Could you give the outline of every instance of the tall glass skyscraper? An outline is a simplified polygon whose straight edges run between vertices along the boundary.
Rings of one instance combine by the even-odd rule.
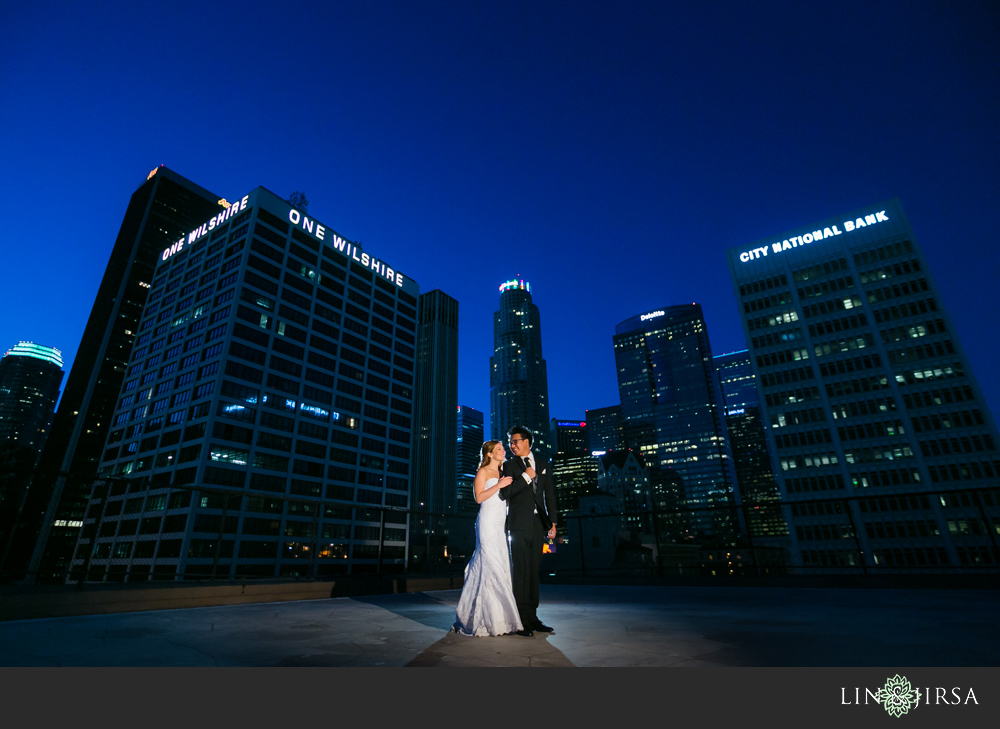
[[[0,359],[0,574],[6,573],[8,563],[24,565],[30,543],[13,544],[12,530],[23,516],[24,502],[34,469],[49,432],[63,374],[61,351],[22,340]]]
[[[787,536],[787,527],[780,508],[776,506],[779,496],[767,443],[765,428],[759,403],[759,393],[748,349],[715,356],[713,360],[723,397],[727,429],[741,502],[744,506],[745,522],[752,546],[785,547],[785,541],[770,538]]]
[[[484,414],[468,406],[461,405],[456,407],[457,452],[457,511],[468,513],[477,513],[479,506],[474,497],[473,482],[481,461],[481,450],[484,443]]]
[[[450,514],[456,512],[456,409],[458,405],[458,301],[438,289],[419,296],[418,307],[415,408],[414,417],[414,468],[411,483],[411,503],[420,509],[439,514]]]
[[[996,428],[899,201],[894,199],[727,251],[728,259],[753,366],[763,393],[762,411],[782,499],[796,502],[784,509],[790,524],[793,564],[819,568],[884,566],[932,570],[996,564],[996,524],[1000,522],[1000,508],[994,492],[1000,473]]]
[[[618,405],[601,408],[585,410],[586,415],[588,450],[603,452],[625,450],[626,446],[622,424],[621,407]]]
[[[0,358],[0,447],[25,448],[38,452],[43,448],[51,423],[63,375],[61,351],[22,340]]]
[[[318,575],[403,570],[406,546],[406,514],[380,509],[408,506],[418,285],[386,263],[261,187],[220,213],[197,223],[187,235],[161,251],[102,455],[99,476],[121,477],[88,513],[74,559],[79,570],[90,552],[90,579],[202,578],[216,570],[220,576]]]
[[[511,280],[500,285],[500,309],[494,313],[494,354],[490,360],[491,406],[491,439],[505,441],[508,428],[518,425],[528,428],[534,435],[532,450],[539,458],[550,458],[553,452],[550,441],[549,407],[546,363],[542,355],[542,342],[539,312],[531,297],[530,284],[521,280]]]
[[[666,528],[676,537],[713,538],[729,543],[737,530],[729,508],[706,508],[732,505],[734,479],[726,435],[721,394],[714,369],[708,335],[700,304],[667,307],[635,316],[619,324],[613,337],[623,424],[628,445],[638,451],[650,469],[653,498],[658,505],[674,503],[690,511]]]
[[[149,294],[153,273],[162,250],[205,220],[224,209],[221,198],[161,165],[153,169],[131,198],[67,379],[65,389],[33,483],[17,540],[31,542],[35,551],[27,568],[29,579],[50,580],[63,578],[80,529],[65,525],[81,523],[125,374],[129,354],[138,331],[139,318]]]

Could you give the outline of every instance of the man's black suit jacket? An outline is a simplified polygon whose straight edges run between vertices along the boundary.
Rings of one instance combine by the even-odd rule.
[[[554,483],[552,479],[551,462],[535,460],[537,490],[533,494],[532,485],[522,477],[526,469],[521,458],[514,456],[503,463],[503,475],[513,477],[512,483],[499,491],[499,499],[508,501],[508,529],[512,531],[531,530],[535,519],[539,519],[546,532],[557,521],[558,515]],[[534,514],[536,507],[538,514]]]

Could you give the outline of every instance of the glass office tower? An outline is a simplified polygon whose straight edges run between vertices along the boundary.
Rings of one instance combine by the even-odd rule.
[[[457,457],[457,507],[459,512],[476,514],[480,505],[474,499],[473,483],[481,461],[481,450],[484,443],[484,415],[470,406],[456,406]]]
[[[0,360],[0,447],[25,448],[38,452],[43,448],[51,423],[63,375],[61,352],[57,349],[22,341],[6,352]]]
[[[436,289],[418,297],[418,313],[414,441],[414,468],[411,486],[411,500],[415,507],[436,514],[454,514],[457,508],[456,481],[456,444],[457,440],[455,411],[458,406],[458,301]]]
[[[511,280],[500,285],[500,309],[494,313],[494,355],[490,358],[491,410],[491,439],[506,442],[508,429],[516,425],[524,426],[534,434],[532,450],[538,458],[550,458],[553,452],[550,442],[549,408],[546,363],[542,356],[542,344],[539,309],[532,301],[529,283],[519,280]]]
[[[1000,473],[996,429],[899,200],[894,199],[727,251],[728,259],[753,366],[763,393],[761,405],[771,452],[777,455],[776,474],[790,527],[794,564],[821,569],[882,566],[929,570],[995,564],[996,524],[1000,518],[995,490]]]
[[[379,509],[408,506],[418,285],[386,263],[260,187],[222,212],[207,219],[161,252],[98,470],[111,484],[106,500],[93,500],[75,555],[78,571],[90,555],[90,580],[223,576],[321,575],[403,570],[406,545],[406,515]]]
[[[732,463],[727,443],[722,403],[707,331],[700,305],[692,304],[667,307],[632,317],[617,326],[614,341],[623,426],[628,447],[638,451],[650,469],[652,497],[658,508],[679,507],[678,518],[664,528],[675,538],[732,541],[740,528],[733,521],[734,512],[727,507],[734,503]]]
[[[726,426],[748,535],[752,545],[784,547],[787,542],[770,538],[787,536],[787,527],[780,508],[776,504],[780,498],[768,449],[765,428],[759,403],[759,393],[748,349],[714,356],[713,361],[719,381],[725,408]]]
[[[605,452],[617,451],[626,449],[620,405],[585,410],[587,429],[588,451],[593,452]]]

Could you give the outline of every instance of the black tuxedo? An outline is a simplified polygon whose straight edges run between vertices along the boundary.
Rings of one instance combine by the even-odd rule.
[[[512,562],[512,584],[515,600],[524,629],[532,631],[538,622],[536,612],[539,602],[539,575],[543,546],[546,534],[558,517],[554,485],[549,462],[539,460],[533,456],[536,474],[534,485],[523,478],[526,468],[521,458],[515,456],[504,462],[502,475],[513,477],[513,482],[500,490],[499,497],[508,503],[507,527],[510,535]]]

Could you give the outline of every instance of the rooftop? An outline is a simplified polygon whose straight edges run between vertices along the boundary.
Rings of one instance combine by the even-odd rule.
[[[832,588],[542,585],[539,617],[555,628],[555,634],[526,637],[471,638],[450,633],[460,589],[410,593],[0,622],[0,666],[718,666],[1000,666],[1000,627],[996,621],[996,590],[862,589]]]

